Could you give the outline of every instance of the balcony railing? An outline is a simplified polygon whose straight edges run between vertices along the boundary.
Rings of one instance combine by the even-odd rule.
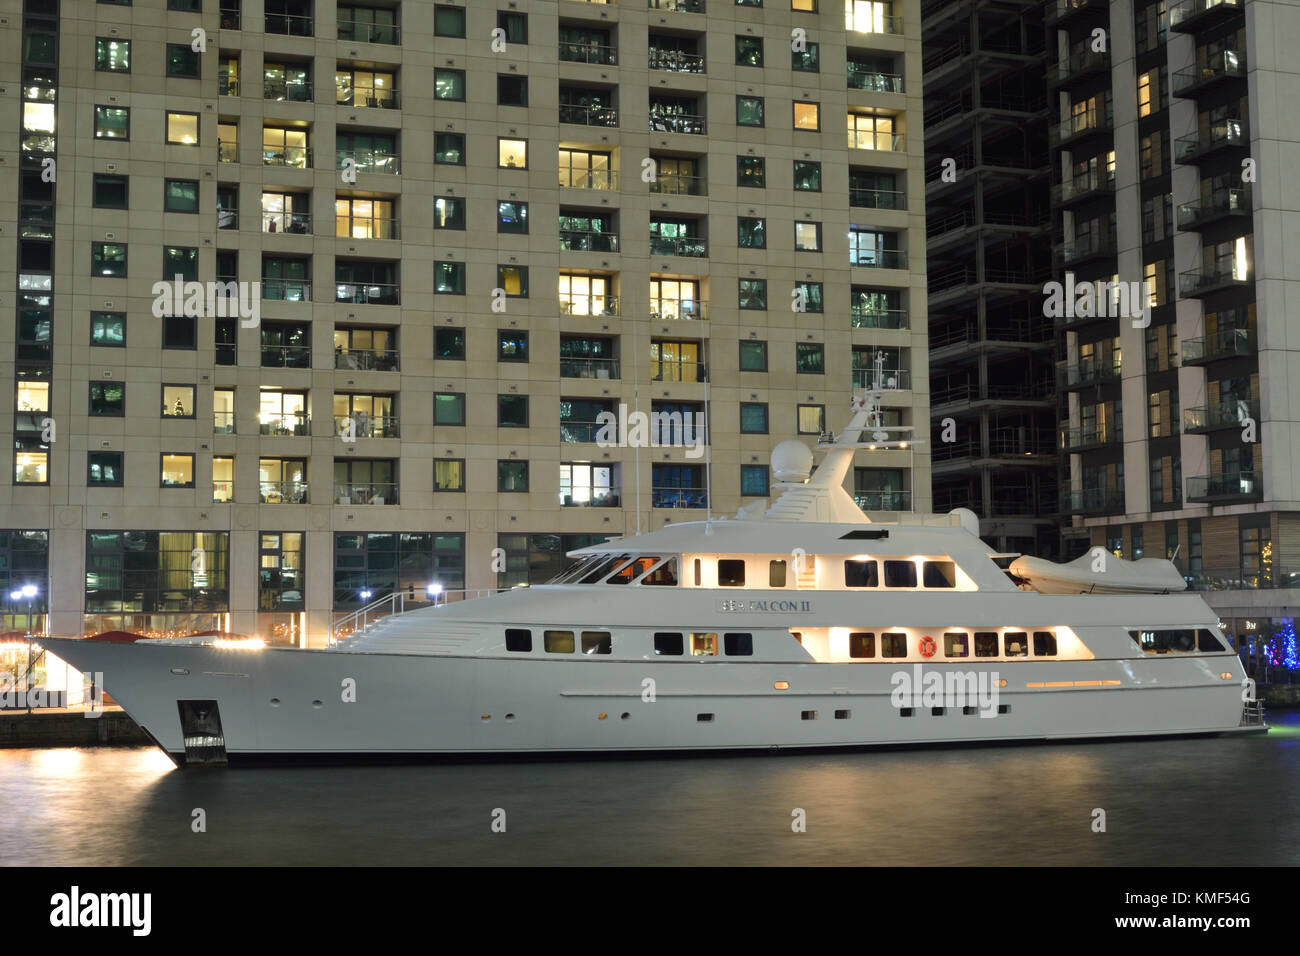
[[[309,504],[308,483],[300,481],[260,481],[259,486],[259,499],[262,504]]]
[[[1200,297],[1222,289],[1245,284],[1250,281],[1250,270],[1245,266],[1230,262],[1224,262],[1201,269],[1191,270],[1179,274],[1179,292],[1182,297]]]
[[[1051,25],[1079,13],[1098,10],[1106,11],[1108,0],[1056,0],[1047,4],[1045,15],[1045,20],[1047,24]]]
[[[1064,451],[1075,451],[1122,442],[1122,429],[1117,418],[1117,425],[1096,425],[1085,427],[1060,429],[1059,438],[1059,448]]]
[[[1054,146],[1060,146],[1079,137],[1109,130],[1112,125],[1112,117],[1104,112],[1093,111],[1075,115],[1064,121],[1049,127],[1049,143]]]
[[[674,12],[695,13],[705,13],[705,0],[647,0],[649,9],[661,10]],[[601,0],[594,0],[595,3]]]
[[[280,166],[304,169],[308,168],[312,165],[311,151],[309,147],[278,146],[267,146],[263,145],[263,164],[267,166]]]
[[[270,34],[309,37],[314,35],[314,22],[312,16],[266,13],[265,18],[265,25],[264,32]]]
[[[1119,380],[1122,374],[1121,361],[1118,357],[1103,360],[1095,359],[1079,361],[1079,363],[1059,366],[1061,384],[1066,388],[1070,388]]]
[[[381,90],[357,90],[353,89],[340,96],[336,97],[336,104],[365,108],[390,109],[400,109],[400,96],[398,90],[389,88]]]
[[[305,369],[311,367],[311,346],[280,346],[262,345],[261,350],[261,366],[277,368],[296,368]]]
[[[395,305],[400,303],[400,286],[396,283],[346,282],[335,282],[336,302],[363,304]]]
[[[658,194],[703,196],[707,194],[707,181],[705,177],[699,176],[665,175],[658,175],[647,184],[649,192]]]
[[[239,229],[239,218],[238,209],[219,206],[217,210],[217,229]]]
[[[707,370],[704,363],[694,362],[662,362],[652,363],[650,369],[650,380],[657,382],[703,383],[707,381]]]
[[[230,163],[234,163],[238,162],[238,147],[237,143],[227,142],[218,142],[218,162]]]
[[[230,480],[213,480],[213,494],[212,501],[215,503],[227,503],[233,501],[234,482]]]
[[[847,74],[847,89],[875,92],[903,93],[903,79],[902,75],[883,73],[866,69],[856,68],[853,64],[849,64]]]
[[[1115,244],[1109,235],[1101,234],[1091,234],[1083,237],[1076,237],[1075,241],[1058,246],[1053,258],[1061,264],[1071,264],[1102,256],[1114,255]]]
[[[1052,200],[1059,205],[1070,204],[1100,194],[1113,192],[1115,187],[1115,178],[1112,170],[1105,173],[1096,173],[1076,178],[1070,182],[1056,185],[1052,187]]]
[[[1125,496],[1122,488],[1104,488],[1100,489],[1087,489],[1080,491],[1066,491],[1061,494],[1060,504],[1061,514],[1098,514],[1122,511],[1125,506]]]
[[[239,6],[229,6],[223,5],[219,8],[220,18],[220,29],[241,30],[241,12]]]
[[[286,233],[304,235],[309,235],[312,231],[311,218],[310,214],[286,212],[273,212],[263,211],[261,231],[265,233]]]
[[[890,190],[861,187],[849,186],[849,200],[850,206],[868,208],[902,210],[906,209],[906,193],[900,190]]]
[[[1241,79],[1246,77],[1245,55],[1233,50],[1223,50],[1208,57],[1203,64],[1176,71],[1174,75],[1173,91],[1175,96],[1189,97],[1226,79]]]
[[[1192,476],[1187,477],[1188,502],[1207,502],[1213,500],[1256,500],[1262,496],[1262,485],[1257,474],[1253,471],[1234,471],[1208,475]]]
[[[395,218],[386,218],[374,217],[362,218],[353,216],[337,215],[336,220],[336,237],[353,239],[376,239],[391,240],[400,238],[399,220]]]
[[[342,169],[344,160],[351,159],[355,165],[356,173],[398,174],[400,170],[400,160],[397,154],[369,149],[363,149],[343,150],[339,149],[336,153],[336,169]]]
[[[604,190],[618,190],[618,172],[611,170],[581,170],[569,168],[560,170],[558,185],[565,188]]]
[[[259,417],[259,434],[267,436],[310,436],[310,418],[306,413],[298,412],[285,412],[283,413],[262,413]]]
[[[400,30],[397,24],[386,24],[340,19],[338,23],[338,40],[343,41],[349,41],[396,45],[400,44]]]
[[[899,152],[904,150],[905,146],[904,134],[869,130],[860,130],[850,129],[847,133],[847,144],[849,148],[869,150]]]
[[[313,89],[311,81],[291,82],[267,80],[264,83],[264,99],[269,101],[292,102],[311,102],[313,98]]]
[[[705,73],[705,61],[702,55],[674,50],[662,50],[651,47],[648,51],[648,68],[652,70],[661,70],[674,72],[697,73]]]
[[[618,112],[616,108],[605,106],[589,106],[560,104],[558,111],[559,122],[565,124],[613,128],[618,126]]]
[[[561,420],[560,425],[560,438],[563,443],[595,443],[602,429],[606,427],[604,423],[591,421]]]
[[[214,411],[214,417],[213,428],[214,434],[235,434],[235,413],[232,411]]]
[[[872,248],[854,250],[851,245],[849,257],[849,265],[870,268],[905,269],[907,261],[906,251],[900,250],[884,250]]]
[[[899,512],[911,510],[911,492],[894,490],[871,491],[857,490],[854,494],[854,502],[862,511],[886,511]]]
[[[1182,164],[1192,164],[1222,149],[1249,147],[1249,137],[1244,123],[1239,120],[1229,119],[1212,124],[1206,129],[1191,135],[1177,138],[1174,143],[1175,161]]]
[[[571,378],[600,379],[620,379],[620,360],[605,358],[569,357],[560,357],[560,377]]]
[[[333,415],[335,436],[362,438],[399,438],[398,419],[394,416],[383,416],[371,417],[364,413],[356,413],[349,415]]]
[[[671,320],[702,320],[707,319],[707,302],[701,300],[679,299],[651,299],[650,304],[650,321]]]
[[[1271,567],[1256,569],[1232,567],[1220,569],[1183,570],[1183,575],[1190,590],[1202,591],[1217,590],[1245,590],[1300,587],[1300,569]]]
[[[398,503],[398,483],[365,482],[359,483],[335,484],[335,505],[394,505]]]
[[[617,52],[614,46],[601,44],[593,42],[582,42],[560,41],[558,51],[558,60],[566,62],[577,62],[598,65],[617,65]]]
[[[853,388],[877,388],[882,391],[899,391],[911,389],[910,369],[883,369],[881,381],[876,382],[874,369],[853,369],[852,374]]]
[[[561,230],[559,234],[559,246],[562,251],[584,251],[617,253],[619,249],[619,238],[617,233],[576,230]]]
[[[1244,0],[1185,0],[1169,10],[1169,21],[1170,29],[1180,32],[1194,32],[1210,25],[1240,14],[1244,6]]]
[[[649,118],[649,130],[657,131],[701,135],[706,134],[706,123],[704,116],[692,114],[663,112],[652,105]]]
[[[573,493],[567,494],[561,493],[559,497],[561,507],[620,507],[621,503],[619,489],[602,490],[594,489],[586,489],[586,494],[575,497]]]
[[[1184,340],[1181,346],[1182,364],[1187,365],[1197,365],[1222,359],[1255,354],[1257,348],[1255,331],[1250,329],[1224,328],[1209,336]]]
[[[592,317],[614,317],[619,315],[619,299],[614,296],[579,296],[571,295],[567,298],[560,298],[558,303],[560,315],[565,316]]]
[[[652,508],[705,508],[707,504],[707,488],[697,487],[653,486],[652,491]]]
[[[1107,53],[1087,49],[1073,54],[1065,61],[1050,64],[1048,73],[1050,81],[1056,84],[1062,84],[1084,76],[1107,71],[1109,66]]]
[[[1259,402],[1251,400],[1226,401],[1213,406],[1184,409],[1184,433],[1207,433],[1212,431],[1245,427],[1247,420],[1259,421],[1260,409]]]
[[[336,346],[334,368],[348,370],[398,371],[399,367],[399,351],[395,349],[366,349],[350,348],[345,350]]]
[[[224,96],[239,96],[239,82],[238,77],[232,77],[228,70],[219,70],[218,75],[219,95]]]
[[[295,302],[307,302],[311,300],[311,285],[309,281],[292,279],[270,278],[263,277],[261,284],[262,298],[268,300],[290,301]]]
[[[650,235],[650,256],[673,256],[697,258],[708,257],[707,240],[696,237],[669,237]]]
[[[1194,230],[1208,223],[1233,215],[1250,215],[1252,211],[1252,199],[1250,186],[1215,190],[1210,196],[1200,201],[1178,205],[1178,229],[1183,230]]]
[[[909,329],[908,311],[904,309],[883,309],[852,306],[851,311],[851,327],[866,329]]]

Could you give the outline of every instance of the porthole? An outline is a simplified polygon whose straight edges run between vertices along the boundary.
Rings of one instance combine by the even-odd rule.
[[[312,701],[312,707],[318,709],[323,707],[323,702],[318,699]]]
[[[271,707],[279,707],[281,703],[280,698],[271,698],[269,702]]]
[[[630,712],[623,712],[619,719],[626,720],[630,719]]]
[[[507,721],[513,721],[515,718],[515,714],[511,713],[507,713],[504,719]]]

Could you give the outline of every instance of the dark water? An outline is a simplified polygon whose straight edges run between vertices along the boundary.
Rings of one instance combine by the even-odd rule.
[[[344,768],[176,771],[160,753],[147,749],[0,750],[0,859],[8,864],[144,865],[405,864],[960,864],[1197,865],[1300,865],[1300,712],[1277,713],[1269,736],[817,755]],[[193,809],[206,810],[206,833],[191,832]],[[506,833],[491,832],[493,809],[506,810]],[[1106,810],[1106,833],[1092,832],[1093,808]],[[791,832],[794,808],[806,811],[807,832]]]

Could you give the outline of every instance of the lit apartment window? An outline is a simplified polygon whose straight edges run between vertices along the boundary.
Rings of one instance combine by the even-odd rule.
[[[897,33],[900,29],[897,23],[897,18],[893,16],[893,3],[874,0],[844,0],[845,18],[845,28],[852,31],[871,33]]]
[[[238,162],[238,125],[233,123],[218,123],[218,162]]]
[[[560,148],[558,152],[559,172],[559,183],[560,187],[599,189],[615,189],[616,183],[611,153]]]
[[[527,266],[498,265],[498,288],[503,289],[508,297],[528,297],[529,293],[528,284],[528,278],[529,270]]]
[[[737,156],[737,185],[754,188],[765,188],[765,157]]]
[[[162,384],[162,391],[161,416],[165,418],[195,418],[195,386],[180,384]]]
[[[129,108],[124,108],[101,106],[95,106],[95,118],[94,137],[99,139],[129,140]]]
[[[461,492],[465,491],[465,459],[434,459],[434,491],[440,491]]]
[[[264,78],[263,95],[266,100],[285,102],[310,102],[313,97],[310,70],[310,65],[300,65],[288,63],[265,62],[263,69]]]
[[[822,224],[818,222],[795,222],[795,250],[800,251],[809,251],[820,252],[822,247]]]
[[[340,105],[375,108],[397,108],[395,73],[345,68],[340,67],[335,73],[336,103]]]
[[[235,466],[234,458],[229,456],[214,456],[212,461],[213,469],[213,502],[220,503],[234,501],[234,488]]]
[[[275,127],[263,127],[263,164],[304,169],[310,165],[309,139],[307,130]]]
[[[41,441],[40,436],[22,436],[16,435],[14,439],[15,454],[14,465],[14,484],[48,484],[49,446]]]
[[[609,277],[594,275],[560,273],[559,278],[559,306],[561,315],[598,316],[617,315],[617,301],[610,292],[611,284]]]
[[[497,220],[498,233],[528,234],[528,202],[510,201],[498,201]]]
[[[435,133],[434,139],[435,147],[435,164],[465,165],[465,138],[463,134],[455,133]]]
[[[395,239],[398,234],[393,200],[355,198],[340,196],[336,201],[336,236],[363,239]],[[435,221],[440,214],[435,204]]]
[[[353,169],[358,172],[398,173],[398,143],[396,134],[366,133],[341,133],[336,134],[336,168],[342,170],[349,159],[354,164]]]
[[[93,242],[92,247],[92,276],[111,277],[123,278],[127,276],[127,244],[100,242]]]
[[[261,231],[267,233],[311,234],[310,197],[307,193],[296,192],[264,191],[261,195],[262,218]]]
[[[897,135],[895,117],[891,115],[849,113],[847,117],[848,131],[848,144],[850,148],[886,150],[892,151],[902,149],[901,137]]]
[[[434,262],[435,274],[435,293],[444,294],[465,294],[466,282],[466,267],[464,263],[446,262]]]
[[[101,487],[121,487],[123,483],[123,452],[89,452],[88,457],[88,465],[87,482],[88,486]]]
[[[235,389],[224,389],[218,388],[213,391],[213,430],[215,434],[235,434]]]
[[[498,137],[498,167],[503,168],[515,168],[526,169],[528,165],[527,156],[527,141],[522,139],[503,138]]]
[[[386,394],[336,393],[333,398],[334,433],[345,437],[366,438],[392,438],[398,435],[398,422],[395,410],[395,396]]]
[[[199,118],[197,113],[180,112],[168,111],[166,115],[166,143],[173,145],[197,146],[199,142]]]
[[[91,312],[91,339],[90,344],[94,346],[125,347],[127,313],[111,312]]]
[[[663,319],[698,319],[705,318],[704,303],[700,301],[699,294],[700,283],[695,280],[681,280],[661,278],[652,278],[650,284],[650,299],[651,321]]]
[[[131,44],[129,40],[121,40],[106,38],[97,38],[95,42],[95,71],[130,73],[130,66]]]
[[[177,454],[161,453],[160,458],[160,486],[167,488],[194,488],[194,454]]]
[[[617,466],[582,463],[561,463],[560,468],[560,502],[562,507],[617,507],[619,503],[616,473]]]
[[[434,77],[434,98],[440,100],[461,101],[465,100],[466,78],[465,70],[440,68],[435,70]]]
[[[260,458],[258,463],[259,477],[259,502],[265,504],[306,503],[308,498],[307,461],[303,458]]]
[[[820,106],[817,102],[795,101],[793,105],[793,126],[795,130],[816,131],[820,130]]]

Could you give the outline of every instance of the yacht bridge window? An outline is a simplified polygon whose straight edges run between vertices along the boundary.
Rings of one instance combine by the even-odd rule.
[[[871,632],[850,632],[849,637],[849,657],[854,658],[875,658],[875,634]]]
[[[1143,651],[1148,654],[1182,653],[1198,651],[1223,651],[1224,647],[1209,629],[1168,629],[1129,631],[1130,635]]]
[[[524,629],[507,628],[505,632],[506,648],[508,652],[523,653],[532,652],[532,635],[530,630]]]
[[[682,656],[684,647],[683,636],[681,632],[655,632],[654,637],[654,653],[658,656]]]
[[[896,632],[883,632],[881,636],[881,657],[888,658],[899,658],[907,656],[907,637],[904,633]]]
[[[718,586],[743,587],[745,583],[745,561],[741,559],[720,559],[717,563]]]
[[[845,586],[849,588],[860,588],[867,587],[874,588],[879,586],[878,563],[874,560],[863,560],[852,559],[844,561]]]
[[[969,656],[969,635],[964,632],[945,632],[944,637],[944,653],[946,657],[955,658],[964,658]]]
[[[660,586],[674,586],[678,585],[677,574],[677,557],[669,559],[647,574],[639,583],[643,585]]]

